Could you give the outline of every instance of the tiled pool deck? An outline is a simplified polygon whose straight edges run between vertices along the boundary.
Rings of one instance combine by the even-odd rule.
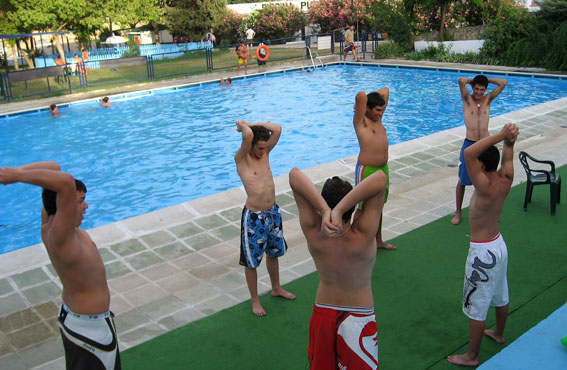
[[[115,312],[121,351],[191,322],[249,299],[242,266],[238,266],[239,250],[239,225],[242,206],[245,200],[244,189],[240,187],[228,191],[90,230],[90,234],[98,246],[106,266],[112,296],[111,309]],[[0,256],[0,368],[4,370],[19,369],[64,369],[63,349],[56,322],[61,286],[42,244]],[[384,237],[390,239],[454,212],[454,194],[457,176],[458,153],[464,136],[464,126],[390,147],[391,188],[389,200],[385,207],[384,220]],[[525,150],[536,157],[551,159],[558,165],[567,164],[567,97],[490,119],[491,132],[510,121],[519,125],[521,134],[515,151]],[[280,260],[280,272],[282,283],[290,282],[315,270],[298,223],[297,211],[286,175],[275,178],[277,199],[284,215],[284,234],[291,249]],[[356,157],[351,157],[304,170],[319,185],[331,175],[340,175],[352,181]],[[259,291],[264,294],[271,288],[264,262],[259,269]],[[525,175],[517,159],[515,184],[525,181]],[[465,204],[467,206],[472,190],[466,192]]]

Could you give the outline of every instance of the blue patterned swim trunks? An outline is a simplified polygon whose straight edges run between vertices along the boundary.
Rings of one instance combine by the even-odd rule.
[[[250,268],[258,268],[265,252],[271,257],[280,257],[284,255],[287,249],[287,244],[283,236],[283,227],[282,216],[278,205],[275,203],[271,209],[262,211],[251,211],[244,207],[241,222],[241,232],[240,265],[246,266]]]

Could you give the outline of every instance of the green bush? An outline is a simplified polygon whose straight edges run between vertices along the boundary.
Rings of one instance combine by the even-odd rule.
[[[376,59],[385,58],[390,58],[403,57],[405,52],[404,47],[392,42],[388,42],[390,43],[385,43],[379,44],[377,48],[374,51],[374,56]]]
[[[128,48],[123,54],[122,57],[129,57],[140,56],[140,49],[134,37],[130,37],[127,44]]]

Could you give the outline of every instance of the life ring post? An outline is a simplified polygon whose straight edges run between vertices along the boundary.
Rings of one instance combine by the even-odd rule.
[[[270,55],[270,51],[268,47],[266,45],[262,44],[257,48],[256,53],[257,59],[262,62],[263,62],[267,61]],[[264,49],[266,52],[265,56],[261,56],[260,51],[262,49]]]

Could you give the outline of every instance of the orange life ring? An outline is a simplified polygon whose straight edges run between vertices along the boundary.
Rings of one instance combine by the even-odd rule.
[[[270,52],[269,48],[265,45],[261,45],[257,48],[256,53],[256,55],[258,60],[263,62],[268,60],[269,56],[270,56]],[[259,51],[262,49],[265,49],[266,51],[266,55],[263,57],[262,58]]]

